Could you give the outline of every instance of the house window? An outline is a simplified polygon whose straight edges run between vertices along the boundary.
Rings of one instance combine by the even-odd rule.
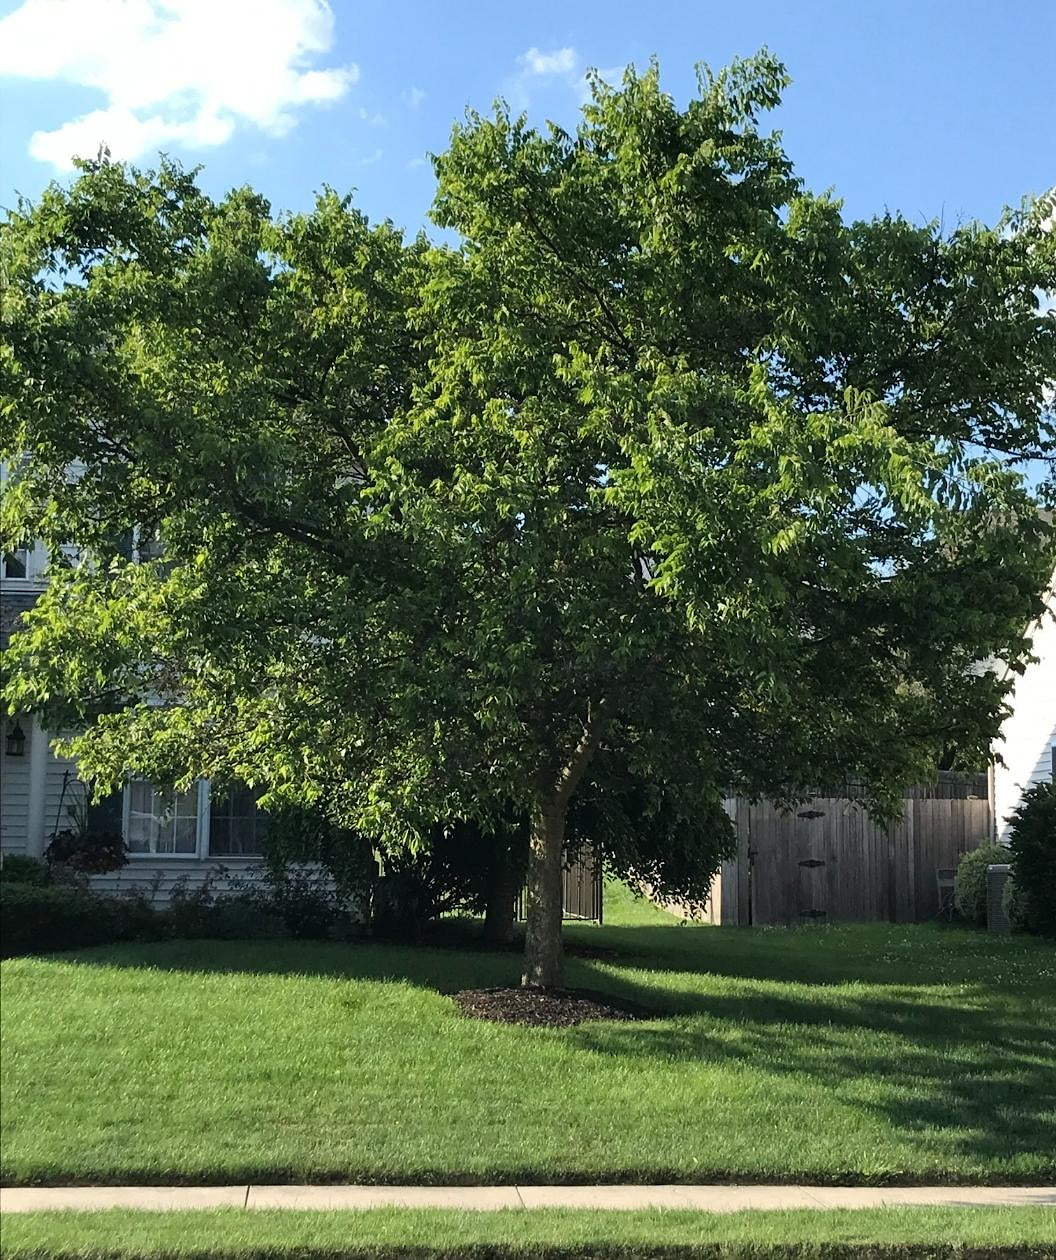
[[[267,815],[257,807],[255,792],[243,785],[236,784],[225,787],[213,786],[210,803],[209,856],[258,856],[262,854],[267,825]]]
[[[135,557],[138,562],[143,563],[158,559],[165,553],[159,529],[149,530],[137,527],[134,532],[135,538]]]
[[[89,785],[85,785],[83,789],[85,800],[85,815],[86,827],[89,832],[124,835],[123,819],[124,792],[120,790],[106,796],[96,803],[90,801],[91,789]]]
[[[198,815],[198,790],[197,785],[186,792],[176,793],[158,790],[148,781],[133,781],[127,788],[127,821],[125,829],[125,838],[128,851],[133,854],[171,854],[194,855],[197,851]]]
[[[8,580],[25,579],[29,576],[29,547],[21,547],[3,555],[3,577]]]

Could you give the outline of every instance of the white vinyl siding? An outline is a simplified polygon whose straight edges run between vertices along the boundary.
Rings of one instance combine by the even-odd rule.
[[[27,851],[28,840],[31,750],[34,733],[26,721],[19,722],[28,740],[24,755],[16,757],[6,755],[6,738],[15,721],[8,719],[0,724],[0,809],[0,847],[4,853],[21,854]]]
[[[136,893],[146,896],[155,906],[164,906],[170,901],[175,890],[181,889],[191,894],[209,881],[214,895],[223,896],[261,886],[265,881],[265,871],[259,859],[234,857],[221,860],[210,860],[174,855],[139,855],[119,870],[91,876],[89,882],[93,890],[105,895],[118,895]]]
[[[1008,840],[1010,817],[1028,787],[1050,779],[1053,768],[1053,749],[1056,744],[1056,582],[1047,599],[1047,611],[1034,629],[1032,653],[1035,658],[1016,679],[1010,701],[1012,712],[1004,724],[995,748],[1006,764],[994,766],[994,809],[996,836],[1000,843]]]
[[[44,848],[50,841],[51,835],[70,828],[74,825],[70,810],[78,804],[82,790],[74,760],[56,757],[50,749],[46,769],[42,827]]]

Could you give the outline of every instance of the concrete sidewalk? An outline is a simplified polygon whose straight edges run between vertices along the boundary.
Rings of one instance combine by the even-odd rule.
[[[918,1205],[955,1207],[1051,1205],[1056,1213],[1056,1187],[884,1187],[625,1185],[571,1186],[436,1187],[342,1185],[330,1186],[239,1186],[219,1187],[88,1187],[0,1189],[0,1212],[125,1208],[160,1211],[228,1207],[251,1209],[366,1209],[382,1207],[439,1208],[479,1211],[506,1209],[568,1208],[622,1210],[659,1208],[721,1212],[742,1210],[864,1208],[894,1205]]]

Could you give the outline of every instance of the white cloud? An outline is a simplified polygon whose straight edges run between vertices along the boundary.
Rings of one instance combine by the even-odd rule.
[[[595,71],[601,80],[608,85],[614,87],[619,87],[622,82],[624,66],[604,68]],[[592,101],[592,89],[590,81],[585,71],[577,80],[578,97],[581,105]]]
[[[580,105],[592,99],[585,61],[574,48],[568,47],[547,51],[533,47],[517,57],[517,72],[505,83],[505,92],[518,108],[525,109],[531,102],[532,90],[538,86],[556,86],[570,91]],[[622,66],[598,71],[603,80],[611,84],[620,84],[623,72]]]
[[[383,156],[383,149],[377,148],[372,155],[360,159],[359,165],[364,166],[370,166],[375,164],[380,161]]]
[[[56,81],[97,89],[106,96],[105,106],[30,137],[30,154],[60,170],[70,169],[73,155],[92,155],[105,143],[115,158],[135,158],[169,144],[201,149],[226,142],[239,124],[248,123],[277,136],[293,127],[299,107],[326,104],[340,99],[360,75],[355,64],[317,69],[308,66],[333,46],[334,15],[327,0],[27,0],[0,21],[0,75]]]
[[[426,99],[427,93],[422,89],[416,86],[412,86],[409,90],[402,93],[402,98],[407,106],[413,110],[418,109]]]
[[[365,122],[372,126],[384,125],[386,120],[383,114],[379,112],[372,112],[364,107],[360,107],[358,111],[358,116],[360,120]]]
[[[417,156],[407,161],[407,168],[413,170],[423,168],[428,165],[428,160],[423,156]]]
[[[533,92],[540,87],[545,88],[556,84],[562,87],[571,87],[575,92],[582,75],[579,56],[573,48],[567,47],[549,51],[543,51],[534,46],[516,58],[517,71],[504,82],[503,93],[517,109],[526,110],[531,103]]]
[[[567,75],[574,72],[578,61],[578,56],[573,48],[567,47],[545,53],[533,46],[518,58],[518,64],[522,66],[528,75],[543,77],[559,75]]]

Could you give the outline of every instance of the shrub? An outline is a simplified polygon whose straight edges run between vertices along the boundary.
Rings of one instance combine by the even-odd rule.
[[[1013,932],[1021,932],[1027,930],[1025,899],[1017,882],[1011,874],[1006,882],[1002,896],[1002,907]]]
[[[264,904],[281,917],[289,934],[303,939],[324,939],[352,928],[354,916],[361,914],[370,901],[370,894],[377,872],[372,846],[361,834],[333,823],[321,804],[293,806],[288,804],[269,813],[264,862],[268,883]]]
[[[968,922],[977,926],[985,926],[987,921],[987,867],[992,864],[1004,864],[1009,862],[1009,851],[1005,847],[994,844],[986,844],[963,855],[958,866],[955,881],[954,896],[957,913]]]
[[[298,939],[328,939],[338,924],[342,914],[337,894],[327,872],[291,867],[273,880],[267,900],[281,918],[290,934]]]
[[[211,936],[209,929],[209,915],[213,899],[213,886],[219,876],[211,870],[202,883],[191,888],[186,877],[182,877],[174,882],[168,903],[159,912],[166,926],[168,935],[182,939],[198,939]]]
[[[0,885],[0,913],[2,917],[2,954],[42,953],[117,942],[168,939],[266,939],[282,935],[285,929],[282,915],[266,898],[256,894],[241,894],[213,899],[207,888],[205,894],[177,892],[170,904],[159,910],[139,891],[110,897],[96,895],[82,885],[58,883],[45,886],[4,880]],[[328,936],[334,913],[328,905],[323,913],[303,896],[286,907],[301,935]]]
[[[384,853],[384,873],[375,884],[372,908],[372,927],[376,935],[399,938],[418,936],[427,923],[450,913],[485,914],[493,878],[499,874],[497,863],[504,854],[508,863],[509,909],[512,918],[513,895],[523,881],[527,862],[527,827],[513,819],[500,826],[500,834],[490,834],[473,820],[458,820],[433,828],[420,850],[405,848]]]
[[[336,904],[343,907],[367,905],[377,872],[372,845],[359,833],[333,823],[319,804],[281,807],[269,813],[265,847],[264,865],[273,888],[281,888],[291,877],[291,871],[298,867],[321,868],[327,875],[334,891]],[[293,877],[300,887],[304,882],[303,878]]]
[[[144,896],[138,893],[129,893],[100,899],[106,904],[114,926],[113,941],[139,941],[164,939],[170,934],[162,916]]]
[[[285,927],[282,915],[266,895],[255,892],[222,895],[214,898],[209,882],[191,891],[179,885],[174,888],[170,902],[158,915],[168,935],[180,939],[268,939],[283,935]]]
[[[1022,905],[1020,911],[1022,926],[1026,930],[1043,936],[1056,936],[1056,782],[1037,784],[1026,791],[1019,806],[1012,816],[1009,850],[1015,880]]]
[[[271,939],[285,934],[286,924],[283,917],[273,905],[264,897],[252,894],[236,894],[222,896],[210,906],[207,914],[208,930],[207,935],[215,939]]]
[[[16,883],[43,886],[49,882],[49,869],[42,860],[24,855],[12,854],[4,857],[0,870],[0,880]]]
[[[119,925],[109,905],[101,899],[74,886],[21,884],[6,880],[0,883],[0,938],[4,955],[42,953],[105,943],[118,939]]]
[[[54,834],[45,852],[45,856],[49,865],[62,865],[81,874],[100,874],[119,869],[127,864],[128,860],[123,838],[118,832],[86,831],[79,828],[71,828]]]

